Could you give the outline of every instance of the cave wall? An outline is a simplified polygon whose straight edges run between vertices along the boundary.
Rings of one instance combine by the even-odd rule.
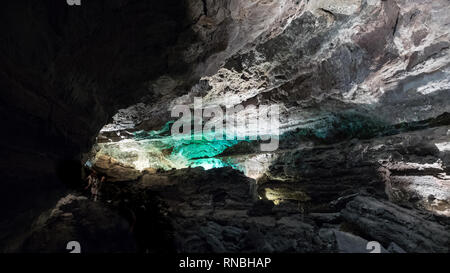
[[[205,104],[220,105],[279,104],[281,108],[281,125],[284,130],[291,130],[295,128],[309,126],[313,123],[345,111],[351,111],[376,118],[388,124],[417,121],[435,117],[450,110],[448,102],[450,98],[449,71],[449,32],[446,26],[449,22],[447,14],[450,8],[448,1],[370,1],[352,0],[348,1],[300,1],[297,8],[290,10],[285,24],[275,25],[238,50],[232,51],[226,50],[209,58],[227,54],[222,66],[214,73],[204,73],[204,77],[193,86],[186,95],[169,96],[156,106],[144,101],[118,112],[114,117],[113,122],[105,127],[105,138],[114,138],[113,132],[123,130],[120,125],[127,124],[127,131],[160,129],[170,117],[170,108],[176,104],[192,104],[194,97],[202,97]],[[177,80],[170,77],[165,80],[175,84]],[[154,116],[163,122],[155,125]]]
[[[46,0],[42,1],[4,1],[0,14],[0,109],[2,124],[0,163],[2,174],[0,206],[2,216],[0,242],[15,240],[11,235],[24,231],[41,211],[55,202],[66,189],[78,184],[80,175],[80,154],[90,148],[103,125],[109,123],[110,132],[121,131],[127,122],[133,130],[146,130],[158,128],[167,121],[171,103],[190,103],[195,95],[205,96],[209,103],[223,104],[229,100],[239,103],[271,104],[278,103],[284,105],[283,124],[287,131],[345,110],[353,110],[370,116],[378,115],[387,125],[436,117],[449,109],[449,64],[448,0],[413,1],[395,0],[382,1],[370,0],[314,1],[195,0],[139,1],[124,0],[85,2],[79,7],[69,7],[64,1]],[[132,105],[115,116],[117,111]]]
[[[48,0],[44,1],[3,1],[1,10],[0,75],[0,111],[3,118],[1,140],[2,196],[0,203],[4,217],[0,226],[2,233],[0,240],[10,240],[10,231],[18,227],[25,230],[42,208],[50,206],[66,189],[79,183],[80,171],[80,154],[87,151],[94,142],[98,132],[118,110],[138,102],[143,98],[148,103],[154,105],[170,92],[172,97],[189,90],[189,86],[205,73],[213,73],[225,58],[268,29],[282,25],[295,11],[296,4],[290,1],[227,1],[215,0],[199,1],[195,0],[143,1],[118,0],[112,1],[83,1],[82,6],[68,6],[65,1]],[[168,74],[175,80],[171,82],[164,81]]]
[[[70,7],[63,1],[4,1],[1,8],[0,79],[1,98],[0,109],[3,118],[1,139],[2,193],[1,204],[3,226],[2,237],[8,237],[11,226],[28,226],[34,214],[32,210],[46,205],[71,183],[78,183],[80,178],[79,157],[81,152],[87,150],[93,142],[99,130],[116,110],[135,102],[147,91],[145,83],[165,73],[177,73],[189,65],[183,62],[169,62],[177,54],[170,49],[179,41],[179,35],[189,22],[183,1],[86,1],[79,7]],[[10,222],[13,216],[19,223]],[[180,40],[180,47],[186,41]],[[196,39],[193,33],[191,39]]]

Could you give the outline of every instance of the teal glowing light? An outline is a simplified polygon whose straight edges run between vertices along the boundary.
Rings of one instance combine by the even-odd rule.
[[[223,152],[228,148],[233,146],[243,141],[249,141],[247,140],[239,140],[235,139],[231,140],[227,140],[225,136],[223,140],[211,139],[202,134],[201,139],[195,139],[193,134],[187,138],[176,138],[170,135],[170,129],[173,121],[164,124],[166,125],[160,130],[147,132],[143,131],[136,132],[134,136],[136,141],[145,142],[148,150],[152,150],[156,149],[161,150],[171,151],[168,156],[168,160],[180,162],[183,162],[184,167],[202,167],[207,170],[207,169],[227,167],[227,166],[234,167],[234,166],[224,162],[220,159],[215,157]]]
[[[233,146],[240,142],[237,140],[207,140],[203,136],[201,140],[195,140],[191,139],[185,140],[180,140],[174,143],[173,149],[173,153],[183,156],[188,159],[203,158],[210,158],[220,154],[227,148]]]
[[[231,167],[236,168],[233,165],[226,163],[220,159],[216,158],[206,158],[202,159],[192,160],[190,167],[194,168],[197,167],[201,167],[207,170],[215,168]]]

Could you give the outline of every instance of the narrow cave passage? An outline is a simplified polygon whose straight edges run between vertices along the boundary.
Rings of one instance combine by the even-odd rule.
[[[1,134],[2,195],[0,199],[0,252],[68,253],[67,242],[78,242],[84,253],[368,253],[374,243],[382,253],[448,253],[450,244],[450,33],[448,29],[450,4],[447,0],[417,1],[396,0],[276,1],[256,0],[82,1],[81,5],[68,5],[66,1],[45,0],[37,2],[6,1],[0,13],[0,90],[0,112],[4,118],[5,133]]]

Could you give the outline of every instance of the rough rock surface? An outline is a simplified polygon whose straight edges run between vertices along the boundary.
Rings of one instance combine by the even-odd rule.
[[[105,174],[108,181],[114,182],[117,181],[132,181],[138,179],[142,175],[140,171],[136,170],[133,166],[129,166],[119,162],[113,158],[105,155],[99,155],[96,159],[94,163],[92,168],[101,173]]]
[[[106,188],[104,198],[115,200],[111,203],[119,208],[125,206],[136,211],[136,230],[142,229],[147,230],[148,223],[143,220],[152,209],[147,205],[150,199],[157,203],[159,217],[154,217],[153,221],[159,222],[159,227],[164,227],[166,234],[170,234],[165,247],[177,252],[290,252],[314,252],[327,249],[314,234],[316,228],[312,220],[306,221],[296,210],[273,212],[273,203],[256,199],[253,180],[230,168],[205,171],[200,168],[194,168],[146,175],[138,183],[119,183],[109,184],[111,188]],[[148,237],[141,246],[140,251],[151,251],[155,249],[155,244],[144,245],[156,239]],[[128,199],[127,205],[119,200]]]
[[[127,0],[88,2],[77,8],[71,8],[63,1],[6,1],[0,12],[0,78],[2,127],[0,157],[2,180],[0,242],[3,252],[15,244],[15,236],[26,234],[32,222],[70,188],[80,185],[82,154],[91,148],[97,137],[104,142],[132,138],[134,131],[160,129],[170,118],[170,110],[174,104],[191,104],[195,96],[202,96],[207,104],[281,105],[282,133],[308,132],[281,143],[280,152],[270,154],[252,153],[228,154],[229,159],[241,163],[246,174],[258,180],[256,193],[277,203],[273,208],[266,200],[252,204],[244,193],[221,187],[222,180],[206,175],[217,187],[240,201],[236,206],[242,214],[250,212],[260,216],[229,216],[229,204],[220,199],[227,194],[218,194],[217,208],[225,215],[201,216],[201,211],[211,209],[202,193],[212,198],[215,186],[204,189],[195,184],[204,181],[196,176],[183,187],[196,193],[191,199],[177,200],[185,193],[170,178],[171,174],[147,173],[139,182],[150,187],[157,175],[165,190],[172,189],[179,196],[161,200],[169,206],[198,207],[192,212],[201,224],[203,236],[188,235],[178,230],[180,238],[172,240],[162,233],[152,251],[164,250],[165,242],[176,242],[174,249],[185,249],[187,237],[198,244],[198,250],[231,251],[335,251],[335,239],[330,234],[340,220],[330,216],[301,218],[308,213],[337,213],[348,204],[356,205],[345,209],[354,214],[358,206],[350,201],[359,193],[377,199],[372,203],[398,213],[396,204],[408,208],[400,212],[419,225],[427,224],[416,213],[433,213],[439,220],[430,220],[444,239],[441,223],[449,214],[449,123],[432,123],[450,111],[449,42],[450,4],[448,0],[340,0],[334,1],[276,0],[135,1]],[[415,241],[397,242],[382,231],[375,229],[384,247],[409,251],[445,251],[436,238],[426,236],[422,245]],[[135,198],[135,214],[159,217],[161,211],[127,186],[122,194]],[[145,221],[143,226],[158,231],[166,224],[176,229],[185,223],[190,230],[199,230],[195,220],[180,216],[167,224],[163,214],[156,226]],[[135,232],[144,242],[137,247],[144,250],[154,238],[146,238],[142,229]],[[133,217],[126,205],[117,205],[128,220],[133,224]],[[244,239],[242,244],[229,239],[236,233]],[[239,221],[231,225],[221,223],[221,218]],[[152,207],[150,214],[140,209],[142,204]],[[276,239],[281,233],[295,240]]]
[[[439,252],[448,253],[450,244],[450,229],[433,221],[432,215],[421,215],[416,212],[402,208],[385,201],[380,201],[370,197],[358,197],[347,204],[346,208],[342,212],[343,218],[359,228],[365,234],[377,240],[381,243],[387,244],[394,242],[403,249],[408,252],[420,253],[421,252]]]
[[[363,192],[382,198],[387,198],[393,202],[406,206],[414,207],[418,209],[433,211],[439,214],[448,216],[449,210],[450,193],[448,173],[450,163],[447,151],[440,151],[435,144],[448,140],[449,125],[435,128],[394,135],[385,137],[359,141],[355,139],[331,145],[323,145],[306,148],[301,148],[282,153],[265,172],[266,177],[260,180],[259,192],[264,192],[266,188],[275,189],[281,193],[279,199],[283,199],[283,194],[292,193],[292,188],[304,193],[312,199],[312,203],[328,205],[321,209],[327,209],[329,202],[342,196]]]
[[[81,153],[89,151],[99,131],[117,111],[143,100],[157,107],[158,102],[166,102],[189,89],[191,85],[207,72],[214,73],[223,60],[258,36],[270,30],[280,31],[290,18],[297,13],[297,5],[291,1],[223,1],[219,0],[187,1],[170,0],[132,1],[128,0],[87,2],[78,7],[71,7],[64,1],[45,0],[41,1],[5,1],[0,12],[2,22],[0,31],[3,41],[0,45],[0,88],[2,92],[0,111],[3,118],[2,127],[1,143],[2,188],[8,188],[8,194],[0,198],[2,213],[5,217],[0,224],[1,234],[0,240],[9,241],[20,226],[26,228],[42,210],[50,207],[67,188],[79,183]],[[157,110],[152,118],[159,125]]]
[[[81,249],[81,253],[100,253],[123,252],[136,252],[136,246],[131,233],[129,224],[121,217],[116,213],[99,202],[93,202],[82,196],[70,194],[59,200],[55,207],[51,210],[41,215],[34,225],[30,233],[20,248],[15,250],[19,252],[46,253],[66,253],[71,252],[72,248],[67,249],[67,244],[72,241],[79,242]]]
[[[337,248],[340,254],[341,253],[368,253],[368,250],[371,250],[370,248],[368,249],[368,245],[370,246],[368,241],[358,236],[352,235],[352,234],[336,230],[334,233],[336,240]],[[386,253],[389,252],[385,249],[381,247],[379,253]]]
[[[449,32],[446,27],[450,20],[446,14],[450,9],[448,1],[405,1],[401,0],[377,1],[335,1],[331,4],[326,1],[300,1],[298,7],[282,30],[277,30],[257,37],[252,43],[231,55],[217,73],[205,77],[184,96],[165,101],[166,105],[153,106],[145,103],[122,110],[115,118],[116,125],[129,123],[128,113],[139,116],[139,120],[129,128],[153,129],[155,116],[166,121],[170,119],[171,105],[192,103],[194,96],[203,97],[205,103],[222,105],[249,104],[280,104],[282,108],[282,125],[286,130],[307,125],[330,115],[350,109],[357,112],[377,117],[390,124],[422,120],[435,117],[450,109],[447,102],[450,98],[450,86],[448,81],[449,47]],[[119,130],[121,128],[107,125],[108,130]]]
[[[369,242],[379,244],[379,252],[448,252],[449,223],[435,215],[408,208],[402,208],[386,200],[380,200],[373,197],[356,195],[350,196],[342,206],[336,206],[334,213],[310,213],[304,210],[302,204],[288,201],[275,205],[269,200],[256,196],[256,181],[231,168],[206,170],[195,168],[163,172],[147,173],[138,181],[106,183],[103,187],[100,202],[92,202],[85,197],[69,195],[61,199],[54,209],[42,215],[16,251],[39,252],[68,252],[65,248],[68,241],[79,241],[84,253],[109,252],[131,252],[135,251],[149,253],[199,253],[273,252],[300,253],[309,252],[369,253],[375,250]]]
[[[148,230],[150,223],[145,221],[150,214],[157,227],[153,226],[154,230],[164,229],[166,248],[176,252],[316,252],[369,253],[372,249],[367,246],[369,241],[379,241],[381,252],[448,252],[448,222],[435,220],[433,214],[402,208],[386,200],[380,201],[372,197],[353,196],[340,208],[336,208],[334,213],[309,213],[302,209],[302,205],[287,201],[277,205],[265,199],[256,198],[255,182],[230,168],[205,171],[200,168],[194,168],[145,175],[140,181],[131,183],[111,183],[106,190],[104,198],[112,200],[112,204],[121,210],[125,207],[135,211],[137,230]],[[140,251],[154,251],[154,237],[159,236],[146,233],[147,238],[145,242],[137,235],[138,241],[149,243],[141,245]],[[153,203],[153,208],[148,205]]]

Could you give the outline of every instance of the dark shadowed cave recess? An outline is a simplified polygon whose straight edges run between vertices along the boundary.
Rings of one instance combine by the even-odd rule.
[[[368,241],[378,241],[382,252],[449,252],[450,238],[450,33],[448,29],[450,5],[447,0],[347,0],[325,1],[210,0],[82,1],[82,6],[70,6],[63,0],[4,1],[0,13],[0,111],[2,122],[0,165],[2,170],[0,198],[0,252],[67,252],[67,241],[80,241],[84,252],[197,253],[306,252],[310,253],[367,252]],[[177,141],[169,133],[174,121],[169,112],[175,104],[192,105],[195,97],[202,97],[205,105],[281,105],[279,147],[274,151],[260,151],[260,140],[254,141]],[[93,169],[106,177],[99,200],[94,202],[85,188],[87,175]],[[253,114],[252,110],[244,109],[240,117]]]

